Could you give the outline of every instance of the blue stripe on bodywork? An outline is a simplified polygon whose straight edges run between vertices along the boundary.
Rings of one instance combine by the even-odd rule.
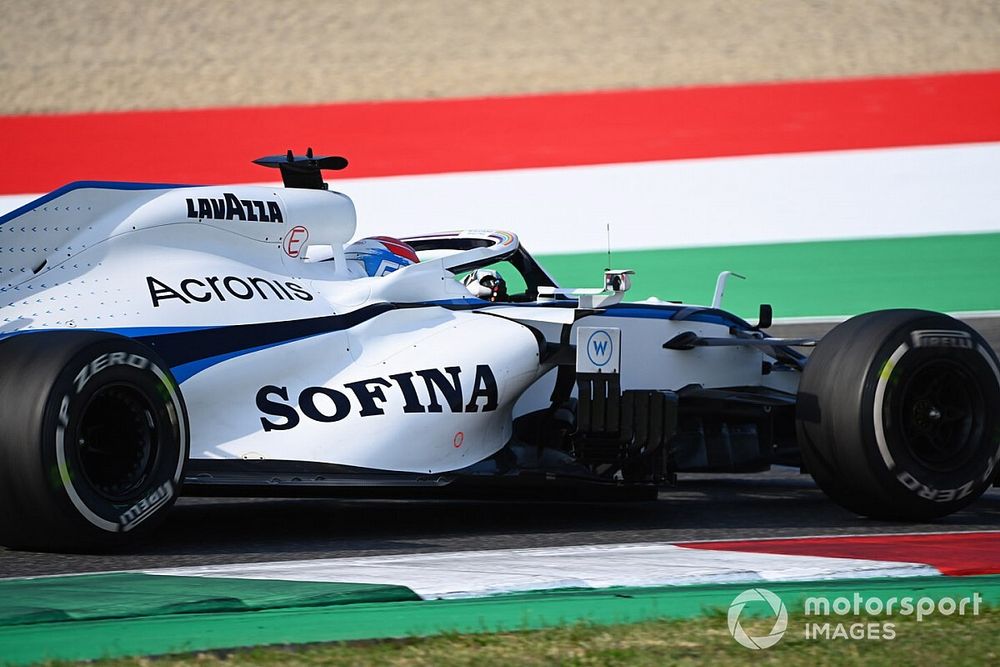
[[[197,373],[226,360],[261,350],[327,333],[349,329],[396,308],[392,303],[378,303],[344,314],[281,322],[238,325],[165,333],[154,333],[133,338],[155,350],[171,368],[178,382],[188,379]]]
[[[626,303],[613,306],[607,308],[607,314],[614,317],[669,319],[680,321],[693,321],[730,326],[734,326],[741,330],[752,329],[751,325],[742,319],[728,312],[716,309],[694,307],[683,304],[679,305],[637,304]],[[683,311],[689,311],[685,315]]]
[[[266,344],[246,349],[229,352],[172,367],[171,371],[177,383],[181,384],[203,370],[228,360],[285,344],[302,340],[324,334],[319,333],[311,335],[280,342]]]
[[[106,332],[130,338],[138,338],[143,337],[200,331],[219,328],[216,326],[200,326],[198,327],[133,327],[102,329],[100,331]]]
[[[118,335],[129,338],[137,338],[150,336],[165,335],[193,331],[199,331],[217,328],[212,326],[204,326],[202,327],[133,327],[98,329],[73,327],[75,328],[59,328],[29,329],[0,333],[0,340],[14,336],[56,331],[93,331]]]
[[[657,304],[624,302],[599,309],[594,315],[633,318],[662,319],[701,322],[733,327],[742,330],[753,329],[751,325],[744,320],[726,311],[705,307],[671,303]],[[578,308],[577,300],[556,300],[544,302],[531,302],[493,303],[478,299],[456,299],[427,302],[423,305],[437,305],[447,308],[461,309],[459,308],[473,309],[494,306],[529,308]]]
[[[153,349],[166,362],[179,383],[210,367],[229,359],[288,343],[328,333],[349,329],[397,307],[389,303],[377,303],[348,313],[298,320],[213,327],[165,327],[98,329],[71,329],[75,331],[96,331],[120,335],[131,338]],[[55,331],[57,329],[33,329],[0,334],[0,340],[13,336]]]
[[[457,310],[473,310],[493,305],[509,305],[565,308],[575,303],[561,301],[550,304],[494,304],[476,299],[457,299],[408,304],[376,303],[348,313],[297,320],[211,327],[131,327],[90,330],[122,335],[147,345],[158,353],[170,367],[178,383],[186,381],[201,371],[230,359],[315,336],[351,328],[389,311],[404,308],[440,307]],[[750,325],[741,319],[724,311],[686,306],[651,304],[619,304],[594,314],[612,317],[672,319],[681,313],[683,321],[697,321],[749,329]],[[0,340],[12,336],[53,330],[47,329],[21,331],[0,334]]]
[[[122,182],[88,181],[78,181],[70,183],[21,206],[5,214],[0,217],[0,225],[4,224],[46,204],[70,192],[81,189],[129,190],[133,191],[152,190],[162,190],[193,187],[197,186],[178,184],[138,183]]]

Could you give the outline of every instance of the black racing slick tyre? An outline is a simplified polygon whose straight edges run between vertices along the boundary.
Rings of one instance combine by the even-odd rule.
[[[99,551],[121,546],[158,525],[177,497],[188,452],[188,421],[181,393],[167,366],[152,351],[128,338],[95,332],[59,331],[22,334],[0,341],[0,542],[9,548],[60,551]]]
[[[955,512],[979,497],[993,482],[1000,453],[1000,373],[995,353],[973,328],[948,316],[921,310],[888,310],[859,315],[838,326],[821,340],[805,366],[799,388],[797,411],[797,435],[805,467],[828,496],[851,511],[877,519],[929,520]]]

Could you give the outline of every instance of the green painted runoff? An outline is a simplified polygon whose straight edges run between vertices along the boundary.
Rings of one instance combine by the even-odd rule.
[[[718,273],[727,269],[746,276],[747,280],[730,279],[722,307],[743,317],[754,318],[760,303],[772,303],[776,317],[845,316],[883,308],[910,307],[948,312],[1000,310],[1000,233],[676,249],[618,251],[613,253],[613,268],[637,270],[633,287],[625,299],[635,301],[651,297],[710,305]],[[600,285],[607,262],[607,253],[544,255],[538,260],[565,287],[592,287]]]

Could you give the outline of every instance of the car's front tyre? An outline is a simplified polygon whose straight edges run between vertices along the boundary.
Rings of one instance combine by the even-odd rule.
[[[0,342],[0,544],[12,548],[46,550],[99,550],[121,545],[158,524],[177,497],[188,452],[187,416],[181,393],[167,366],[149,349],[125,337],[94,332],[60,331],[23,333]]]
[[[817,483],[834,500],[856,513],[882,519],[929,520],[955,512],[979,497],[994,481],[1000,456],[1000,373],[995,355],[982,336],[966,324],[942,314],[916,310],[889,310],[864,314],[844,322],[823,338],[806,364],[798,391],[797,432],[804,464]]]

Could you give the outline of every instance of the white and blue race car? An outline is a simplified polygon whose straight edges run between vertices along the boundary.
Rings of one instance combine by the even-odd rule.
[[[562,289],[507,231],[465,231],[399,239],[376,237],[353,242],[357,215],[349,197],[327,189],[320,170],[346,167],[344,158],[288,154],[257,160],[281,171],[285,188],[74,182],[0,217],[0,542],[13,548],[69,550],[114,547],[156,527],[179,495],[274,496],[442,496],[651,498],[680,471],[760,471],[773,464],[802,466],[833,499],[860,515],[924,520],[960,510],[994,482],[1000,453],[1000,374],[995,354],[976,331],[946,315],[918,310],[879,311],[852,318],[823,338],[809,358],[795,350],[817,341],[769,337],[770,306],[755,326],[719,308],[726,275],[722,274],[712,307],[660,301],[624,302],[631,272],[607,270],[600,289]]]

